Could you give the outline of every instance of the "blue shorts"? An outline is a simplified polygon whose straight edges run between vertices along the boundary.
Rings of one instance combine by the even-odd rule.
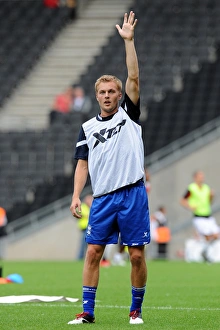
[[[139,181],[133,185],[132,185],[121,188],[116,191],[94,199],[91,207],[89,221],[87,229],[86,238],[87,243],[100,245],[113,244],[117,244],[120,232],[120,240],[122,245],[131,246],[142,246],[150,243],[150,224],[148,203],[148,199],[145,187],[143,181]]]

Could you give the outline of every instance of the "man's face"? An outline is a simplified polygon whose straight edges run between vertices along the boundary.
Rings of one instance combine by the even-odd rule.
[[[100,106],[101,110],[101,115],[104,117],[108,116],[117,112],[118,108],[118,103],[122,96],[122,94],[117,88],[117,86],[115,82],[101,82],[98,87],[96,94],[96,98]]]
[[[195,182],[199,183],[197,184],[202,184],[204,181],[204,173],[202,171],[198,171],[195,176]]]

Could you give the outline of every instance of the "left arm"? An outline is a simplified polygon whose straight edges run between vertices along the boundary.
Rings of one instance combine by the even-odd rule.
[[[211,188],[210,195],[210,201],[212,204],[214,197],[214,192]]]

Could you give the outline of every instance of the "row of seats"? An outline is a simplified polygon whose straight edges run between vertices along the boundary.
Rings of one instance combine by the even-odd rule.
[[[66,7],[62,7],[51,10],[51,8],[47,8],[43,5],[43,1],[39,0],[32,1],[26,0],[15,0],[11,1],[0,1],[0,38],[1,42],[0,57],[0,62],[4,65],[0,65],[0,106],[2,106],[7,97],[9,97],[12,92],[33,67],[37,61],[47,48],[60,30],[65,26],[69,19],[69,14],[70,10]]]
[[[216,54],[216,44],[219,40],[220,30],[219,19],[220,5],[217,1],[201,0],[197,1],[193,0],[186,1],[176,0],[169,1],[169,3],[159,0],[152,0],[147,3],[143,0],[136,0],[133,5],[136,14],[139,19],[136,29],[136,44],[139,60],[141,79],[141,83],[143,94],[142,98],[144,103],[148,103],[149,99],[162,100],[158,96],[158,90],[162,89],[171,90],[176,88],[175,83],[179,76],[187,71],[197,72],[199,68],[199,63],[206,61],[210,62],[215,60]],[[116,33],[109,38],[108,42],[103,48],[99,55],[94,60],[89,69],[82,78],[81,83],[88,93],[92,98],[93,92],[93,84],[98,76],[106,72],[115,74],[124,81],[126,73],[124,65],[124,51],[121,39]],[[108,57],[108,61],[104,60]]]
[[[219,61],[220,27],[219,23],[220,3],[216,1],[204,0],[172,0],[168,3],[161,0],[151,0],[146,4],[146,0],[136,0],[132,6],[139,20],[136,29],[136,36],[135,41],[138,54],[140,70],[141,102],[145,114],[142,123],[144,134],[146,155],[155,151],[206,123],[219,115],[218,107],[219,83]],[[103,73],[115,74],[125,83],[126,71],[124,60],[124,49],[117,32],[111,36],[99,55],[97,55],[85,74],[81,78],[81,83],[94,102],[94,115],[97,110],[92,83]]]
[[[30,196],[33,196],[33,203],[35,200],[35,190],[38,185],[42,185],[49,180],[54,182],[54,178],[59,176],[70,179],[73,169],[73,159],[75,146],[78,136],[79,130],[83,117],[82,113],[70,113],[69,118],[73,124],[66,124],[62,122],[55,122],[48,130],[38,131],[15,132],[0,133],[0,204],[3,205],[8,209],[12,208],[15,202],[28,200]],[[49,195],[53,196],[53,191]],[[55,185],[58,180],[55,180]],[[50,199],[47,196],[47,201]],[[66,195],[69,191],[67,189]]]
[[[43,184],[36,186],[34,190],[29,192],[27,196],[27,200],[24,199],[19,201],[19,200],[15,201],[13,207],[9,208],[7,212],[7,216],[10,222],[37,210],[40,208],[45,206],[63,197],[71,194],[73,189],[73,185],[72,181],[69,177],[61,176],[57,176],[50,180],[45,180]]]
[[[185,75],[184,80],[184,88],[182,92],[167,92],[164,100],[160,102],[152,101],[148,103],[148,116],[147,120],[143,125],[145,145],[145,153],[150,154],[183,136],[202,126],[208,122],[220,116],[219,108],[220,100],[219,92],[220,88],[220,51],[218,59],[215,63],[204,63],[200,71],[196,74],[190,72]]]

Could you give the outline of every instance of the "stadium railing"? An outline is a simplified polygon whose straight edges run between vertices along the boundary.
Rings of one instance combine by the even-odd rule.
[[[8,242],[13,242],[22,238],[36,231],[45,227],[50,224],[55,223],[71,215],[70,209],[69,209],[71,201],[71,195],[64,197],[60,199],[27,215],[9,223],[6,228],[7,233],[8,237]],[[86,187],[83,192],[82,198],[87,194],[91,193],[91,187]]]
[[[220,117],[206,124],[202,127],[181,138],[147,157],[146,164],[152,174],[157,172],[161,169],[181,159],[199,148],[220,138]],[[48,225],[71,215],[69,208],[71,200],[71,196],[67,196],[40,209],[14,221],[8,224],[7,229],[8,239],[10,243],[24,237],[33,232]],[[181,224],[171,230],[175,233],[192,224],[190,219]],[[82,199],[86,194],[91,193],[91,187],[89,186],[84,189]],[[220,211],[220,205],[215,205],[213,208],[213,213],[216,213]]]
[[[155,173],[161,169],[182,158],[186,156],[196,150],[212,142],[218,138],[220,138],[220,117],[211,121],[199,128],[179,139],[175,141],[155,152],[146,157],[145,165],[149,168],[151,173]]]
[[[188,218],[190,219],[187,219],[183,222],[177,225],[176,227],[172,228],[171,229],[171,233],[172,235],[176,234],[190,226],[192,226],[192,217]],[[215,204],[212,208],[212,215],[214,215],[218,213],[219,211],[220,213],[220,204],[216,205]]]

